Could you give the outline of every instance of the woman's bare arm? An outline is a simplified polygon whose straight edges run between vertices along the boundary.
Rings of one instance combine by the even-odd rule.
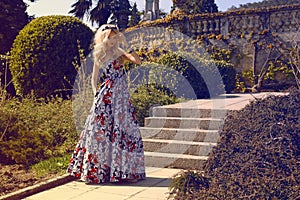
[[[92,76],[91,80],[92,88],[94,95],[96,94],[97,90],[98,77],[99,69],[98,65],[94,64],[93,69]]]
[[[131,52],[127,53],[127,52],[120,48],[118,49],[120,50],[122,55],[127,59],[131,61],[136,64],[140,64],[142,63],[140,58],[135,52]]]

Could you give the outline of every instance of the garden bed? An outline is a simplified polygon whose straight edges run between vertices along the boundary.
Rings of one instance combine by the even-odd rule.
[[[23,188],[37,184],[49,179],[56,177],[60,175],[59,173],[51,173],[45,174],[42,176],[38,176],[35,172],[28,170],[26,170],[24,166],[19,164],[8,165],[4,165],[0,164],[0,196],[6,195],[6,194],[14,192]]]

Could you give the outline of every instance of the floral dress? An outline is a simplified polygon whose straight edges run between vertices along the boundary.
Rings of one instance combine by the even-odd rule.
[[[91,111],[87,118],[84,129],[77,144],[67,170],[69,174],[81,179],[83,181],[92,183],[119,182],[123,180],[138,179],[136,180],[145,179],[144,153],[142,140],[135,113],[130,100],[125,71],[122,66],[115,61],[110,61],[106,66],[103,73],[104,83],[96,93]]]

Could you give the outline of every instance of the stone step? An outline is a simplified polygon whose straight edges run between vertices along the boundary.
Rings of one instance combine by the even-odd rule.
[[[156,117],[174,117],[193,118],[224,118],[227,112],[227,110],[223,109],[205,109],[189,108],[171,107],[163,106],[160,106],[152,108],[152,111],[151,116]]]
[[[202,142],[187,141],[169,140],[149,139],[143,139],[144,145],[144,150],[150,152],[156,152],[174,154],[185,154],[197,156],[207,156],[211,151],[214,146],[216,146],[216,143]]]
[[[148,167],[172,168],[176,168],[194,170],[202,170],[203,163],[209,158],[206,156],[197,156],[181,154],[160,153],[158,152],[146,152],[148,151],[144,152],[145,156],[145,165]]]
[[[222,119],[210,118],[191,118],[171,117],[147,117],[149,118],[145,118],[145,127],[160,128],[169,128],[190,129],[198,129],[215,130],[219,130],[222,125],[223,125],[223,121]]]
[[[211,130],[191,129],[186,129],[166,128],[160,128],[144,127],[140,127],[141,133],[143,139],[155,139],[176,140],[188,141],[203,142],[217,142],[219,135],[218,130]]]

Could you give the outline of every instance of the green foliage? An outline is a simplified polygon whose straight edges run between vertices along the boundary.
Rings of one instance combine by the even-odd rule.
[[[152,107],[156,106],[172,104],[180,102],[179,101],[179,100],[171,91],[164,87],[160,85],[153,83],[151,84],[146,84],[138,86],[135,91],[131,94],[131,100],[136,112],[136,116],[138,120],[140,126],[144,126],[144,118],[149,116]]]
[[[197,192],[200,190],[204,190],[208,188],[209,186],[209,179],[204,176],[200,172],[190,171],[182,171],[174,176],[171,183],[169,187],[170,191],[169,199],[179,200],[185,197],[185,199],[194,199],[198,196]]]
[[[0,159],[2,163],[19,163],[24,164],[27,166],[49,157],[60,155],[68,151],[73,147],[74,143],[77,138],[77,134],[75,128],[72,117],[71,108],[71,100],[62,101],[61,99],[53,99],[46,103],[42,101],[29,98],[18,99],[14,98],[6,100],[0,109]]]
[[[0,5],[0,25],[1,23],[0,30],[0,54],[6,54],[10,49],[14,40],[18,33],[29,21],[29,17],[26,12],[27,7],[25,3],[21,0],[1,0]],[[1,67],[0,70],[1,72]]]
[[[242,76],[241,78],[241,74],[237,73],[236,76],[236,86],[234,91],[236,92],[240,92],[244,93],[248,90],[247,89],[244,82]]]
[[[52,157],[48,159],[42,161],[38,163],[31,166],[30,169],[36,173],[38,177],[39,176],[43,176],[43,175],[51,173],[56,174],[64,174],[67,168],[70,161],[71,155],[69,154],[64,155],[59,157]]]
[[[222,78],[223,84],[224,84],[226,93],[231,93],[236,87],[236,71],[232,65],[226,62],[222,61],[215,61],[215,63],[217,67]]]
[[[128,25],[130,27],[137,25],[141,20],[140,16],[138,11],[136,1],[133,6],[131,11],[131,15]]]
[[[130,14],[130,9],[131,7],[128,0],[97,0],[96,2],[88,1],[77,0],[72,6],[73,9],[69,12],[80,19],[84,19],[86,17],[91,20],[92,24],[96,23],[100,26],[101,25],[107,23],[108,19],[109,19],[110,15],[113,15],[115,21],[120,29],[124,29],[127,27],[128,21],[128,17]]]
[[[45,97],[56,94],[61,94],[65,96],[70,95],[77,72],[72,64],[76,58],[79,59],[78,44],[84,50],[86,55],[89,53],[91,40],[93,36],[93,32],[89,28],[76,18],[67,16],[48,16],[35,19],[32,21],[22,29],[14,42],[11,52],[11,56],[10,69],[13,76],[13,81],[17,94],[22,96],[33,93],[36,97]]]
[[[181,55],[172,53],[167,53],[159,58],[158,62],[162,64],[170,67],[181,73],[184,78],[189,82],[193,89],[197,98],[207,98],[215,96],[221,94],[225,85],[225,91],[229,93],[235,88],[235,71],[233,66],[223,61],[212,61],[197,57],[196,55],[184,54]],[[216,80],[211,80],[205,79],[208,74]],[[206,85],[211,81],[216,81],[216,85],[214,84],[210,84],[210,88]],[[221,82],[218,82],[218,78],[222,78]]]
[[[110,14],[109,10],[110,6],[110,0],[99,0],[96,7],[92,8],[93,4],[91,1],[86,1],[78,0],[73,4],[72,5],[72,10],[69,11],[69,13],[82,20],[87,15],[85,14],[90,14],[89,19],[91,20],[92,24],[97,23],[100,25],[106,23],[108,19]]]
[[[177,0],[173,0],[173,6],[178,8],[182,10],[184,12],[190,14],[209,13],[213,13],[218,12],[218,8],[214,0],[191,0],[185,1]]]

